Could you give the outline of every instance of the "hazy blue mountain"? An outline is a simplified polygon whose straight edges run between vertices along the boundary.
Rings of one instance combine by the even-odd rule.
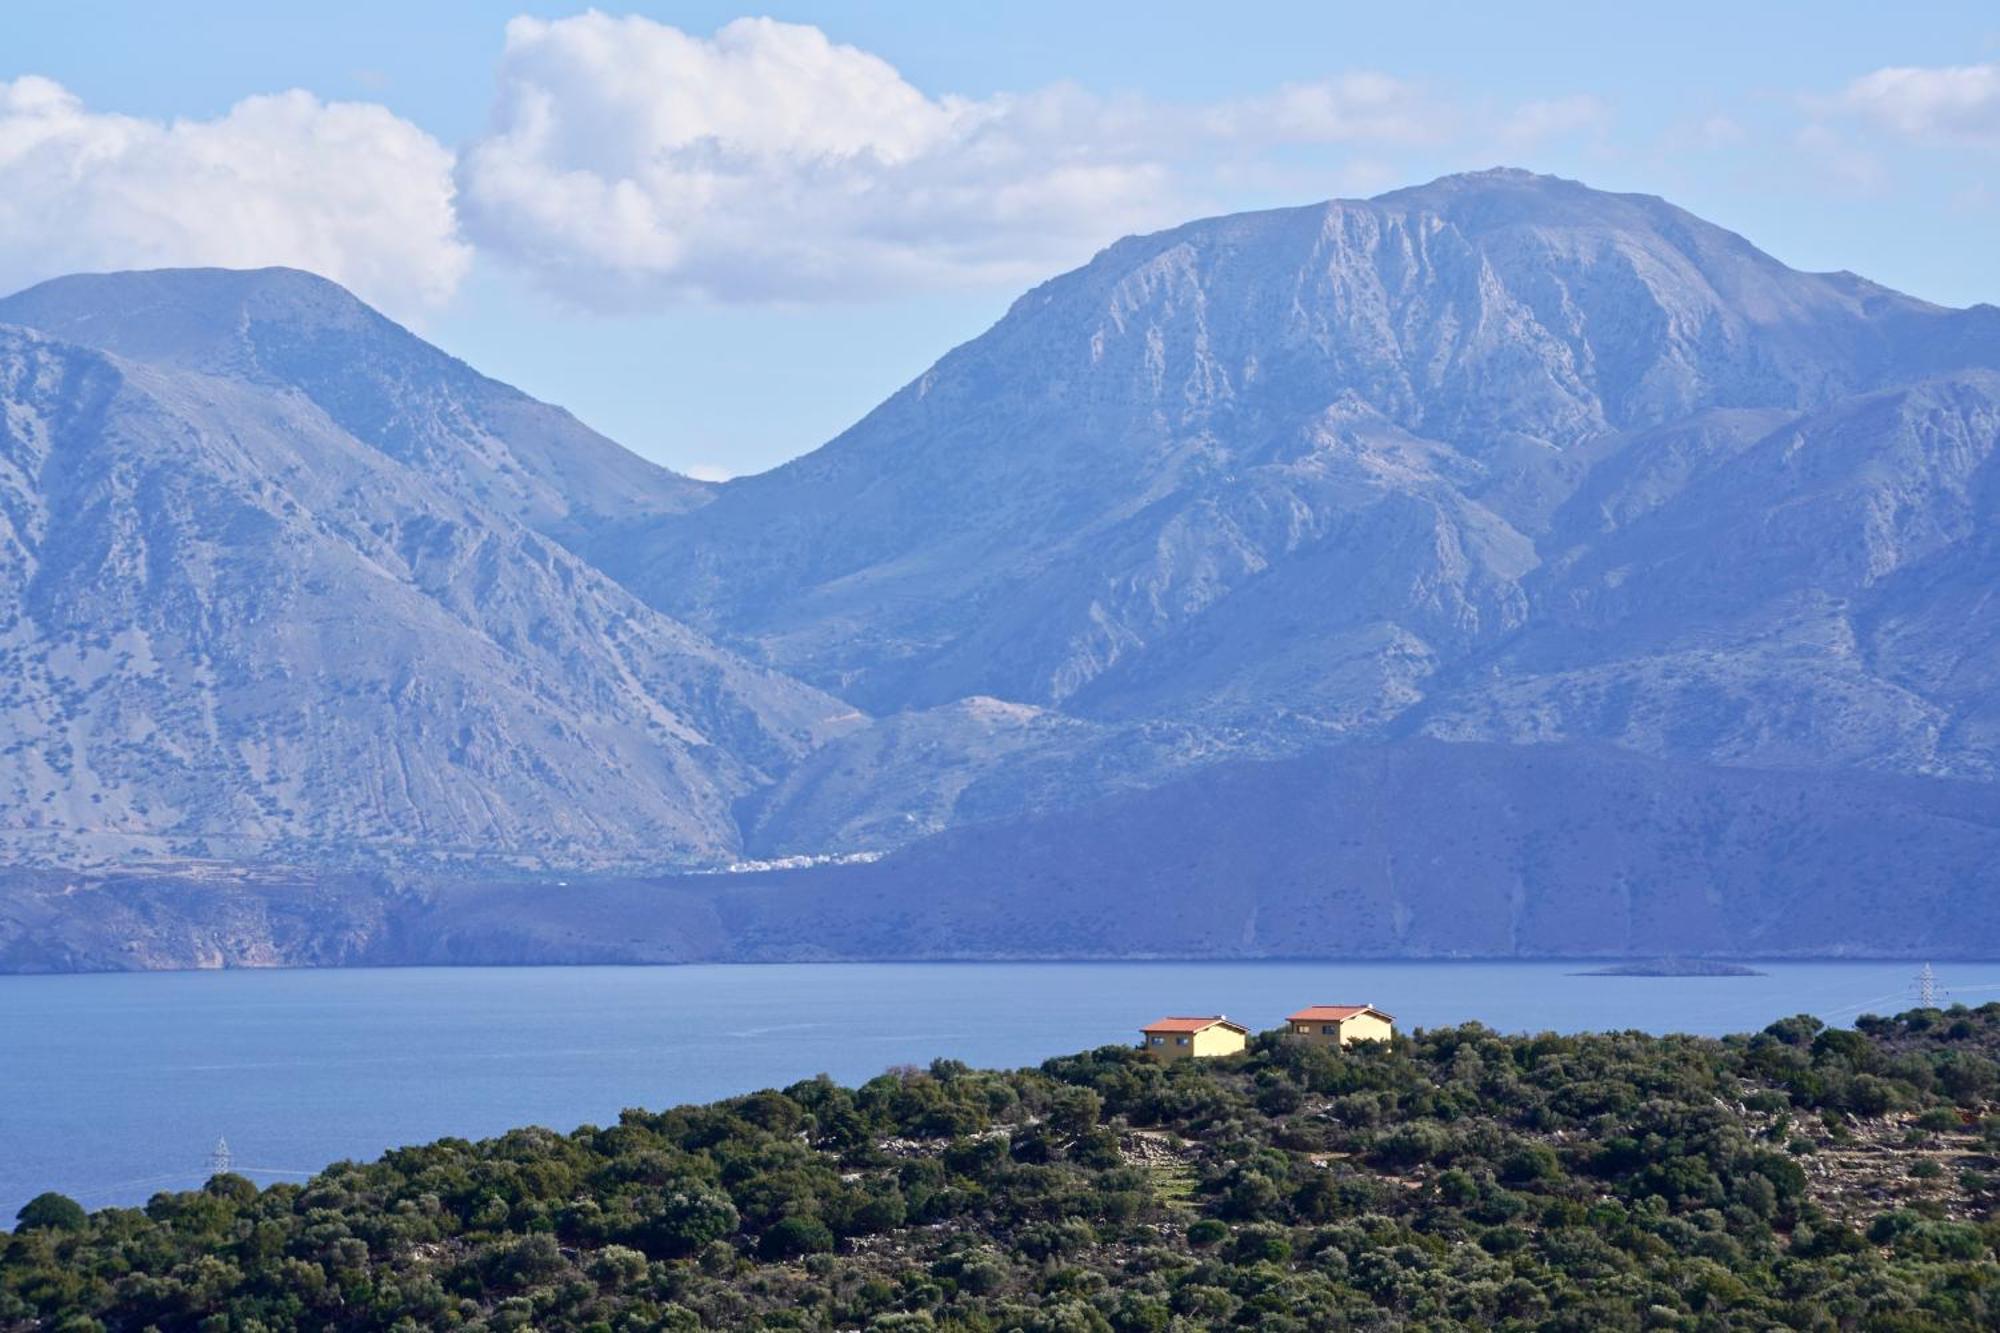
[[[1246,957],[1732,954],[1743,956],[1989,955],[2000,936],[2000,902],[1990,878],[2000,858],[2000,791],[1990,784],[1853,772],[1804,773],[1655,759],[1606,746],[1450,744],[1421,740],[1334,747],[1291,759],[1215,764],[1147,790],[1126,792],[1075,810],[953,828],[872,863],[746,877],[714,895],[715,928],[684,946],[736,958],[1093,956]],[[516,897],[510,912],[524,924],[542,915]]]
[[[679,482],[628,464],[561,413],[519,399],[387,325],[327,284],[295,275],[137,275],[42,287],[4,310],[124,348],[118,355],[0,324],[0,796],[10,813],[0,838],[9,860],[79,864],[199,858],[425,866],[452,863],[689,864],[730,858],[739,846],[732,805],[855,718],[847,706],[727,652],[648,607],[522,520],[670,503]],[[284,378],[229,360],[322,339],[324,362],[304,354]],[[195,336],[217,330],[247,285],[257,315],[228,339]],[[570,468],[564,442],[605,452],[603,467]],[[196,309],[147,305],[162,292],[190,293]],[[630,475],[654,489],[623,499],[614,478]]]
[[[1415,742],[1337,747],[1292,759],[1219,764],[1075,810],[951,828],[874,862],[742,874],[442,884],[403,890],[381,882],[42,875],[0,884],[0,968],[19,970],[207,965],[630,963],[911,958],[1701,956],[1990,958],[2000,925],[1989,869],[2000,856],[2000,803],[1991,784],[1870,774],[1777,772],[1650,758],[1607,747]]]

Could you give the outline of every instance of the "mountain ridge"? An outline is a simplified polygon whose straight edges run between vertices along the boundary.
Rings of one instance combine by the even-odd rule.
[[[821,451],[728,487],[704,510],[655,525],[652,544],[603,561],[656,605],[760,648],[771,661],[825,686],[851,689],[876,712],[982,692],[1042,705],[1061,700],[1177,619],[1162,597],[1204,605],[1201,578],[1241,578],[1216,562],[1261,570],[1290,533],[1240,535],[1236,529],[1302,503],[1276,466],[1308,467],[1344,433],[1366,467],[1367,435],[1411,435],[1461,471],[1530,475],[1524,484],[1547,487],[1559,461],[1533,455],[1624,427],[1618,404],[1665,396],[1678,408],[1801,407],[1867,386],[1891,367],[1876,321],[1949,320],[1959,315],[1872,287],[1792,272],[1720,229],[1706,228],[1732,288],[1780,286],[1779,313],[1812,301],[1840,313],[1830,369],[1737,318],[1721,335],[1700,325],[1722,307],[1712,292],[1682,292],[1651,309],[1662,327],[1642,367],[1619,328],[1586,358],[1530,315],[1559,305],[1535,268],[1521,296],[1456,293],[1466,311],[1526,321],[1482,342],[1456,304],[1389,310],[1394,284],[1357,260],[1315,279],[1322,305],[1299,306],[1303,268],[1267,265],[1230,289],[1227,320],[1190,263],[1226,270],[1237,256],[1281,244],[1313,261],[1322,245],[1350,258],[1358,234],[1398,263],[1479,269],[1494,257],[1470,251],[1445,216],[1389,207],[1469,184],[1453,179],[1385,196],[1199,222],[1111,246],[1088,265],[1027,293],[989,333],[957,349]],[[1135,520],[1127,545],[1160,539],[1142,516],[1175,494],[1252,508],[1211,523],[1195,511],[1186,572],[1114,550],[1094,553],[1096,586],[1075,590],[1052,629],[1047,604],[1032,600],[1017,615],[1055,640],[1014,671],[995,666],[994,644],[975,638],[953,657],[971,627],[922,619],[857,625],[866,598],[927,608],[970,599],[1007,615],[1013,588],[1076,556],[1077,536]],[[1419,408],[1398,339],[1407,333],[1469,357],[1467,370],[1432,373],[1445,406]],[[1680,251],[1651,233],[1609,255],[1628,282],[1657,281]],[[1548,241],[1547,228],[1517,228],[1542,268],[1560,251],[1605,244],[1592,213]],[[1529,180],[1538,192],[1629,208],[1625,198],[1503,172],[1510,196]],[[1718,341],[1726,374],[1687,365],[1697,334]],[[1230,474],[1262,465],[1277,494],[1228,485]],[[1283,381],[1286,359],[1317,388],[1263,392],[1257,385]],[[1502,374],[1491,393],[1462,389],[1473,370]],[[1606,398],[1587,395],[1581,371],[1617,381]],[[1539,356],[1524,373],[1504,374],[1524,345]],[[1005,507],[1025,490],[1038,500],[1027,515]],[[1256,329],[1290,330],[1265,347]],[[1440,515],[1442,541],[1460,525]],[[1579,280],[1590,301],[1611,299]]]
[[[350,433],[400,461],[437,471],[468,468],[468,495],[554,535],[571,530],[575,521],[627,519],[704,504],[712,485],[672,473],[598,435],[573,417],[486,376],[409,332],[327,279],[294,268],[183,269],[71,275],[46,281],[0,300],[0,324],[14,323],[135,361],[301,392]],[[469,440],[489,446],[483,455],[466,450]]]
[[[1567,836],[1539,781],[1587,802],[1593,781],[1674,812],[1685,846],[1645,826],[1591,826],[1592,854],[1560,873],[1435,870],[1437,919],[1487,920],[1524,892],[1595,913],[1592,864],[1724,884],[1745,903],[1811,898],[1776,856],[1802,826],[1846,856],[1821,861],[1831,949],[1848,949],[1893,874],[1851,830],[1898,841],[1869,799],[1943,833],[1915,891],[1961,902],[1992,852],[1940,810],[1985,810],[2000,778],[2000,634],[1987,630],[2000,543],[2000,308],[1935,306],[1846,273],[1804,274],[1663,200],[1502,169],[1351,200],[1209,219],[1119,242],[1041,286],[825,446],[769,472],[714,487],[643,464],[562,413],[497,385],[308,274],[158,273],[58,280],[0,302],[14,353],[0,510],[44,526],[76,516],[70,566],[147,548],[141,493],[106,466],[90,504],[49,505],[37,437],[144,439],[154,495],[193,485],[164,465],[182,447],[198,462],[194,534],[162,532],[164,601],[128,604],[86,579],[103,611],[39,645],[12,730],[17,806],[93,796],[27,754],[58,716],[83,741],[216,696],[197,654],[181,687],[151,697],[114,652],[78,678],[72,646],[176,606],[177,625],[226,622],[242,661],[270,662],[251,731],[282,735],[268,702],[346,660],[347,762],[423,775],[404,824],[490,831],[511,875],[537,867],[646,874],[756,860],[870,857],[658,900],[701,921],[713,956],[754,957],[757,938],[813,942],[756,902],[847,942],[872,937],[843,886],[869,886],[886,920],[930,925],[878,937],[916,953],[1019,927],[954,896],[1028,903],[992,866],[1041,865],[1074,939],[1097,940],[1193,857],[1265,828],[1274,848],[1243,892],[1217,887],[1226,915],[1305,874],[1321,895],[1356,894],[1374,872],[1287,833],[1272,810],[1324,831],[1364,808],[1383,843],[1418,848],[1451,814],[1414,795],[1401,809],[1375,800],[1369,754],[1433,776],[1500,828],[1534,810],[1496,859]],[[534,902],[494,899],[479,934],[556,951],[580,902]],[[30,380],[24,337],[77,384],[109,375],[149,405],[106,417]],[[400,648],[352,631],[334,653],[310,637],[347,591],[395,604]],[[262,598],[173,581],[233,542],[269,563]],[[1077,881],[1047,858],[1085,856],[1091,828],[1126,858]],[[270,845],[309,860],[357,826],[349,818]],[[277,749],[230,799],[281,784]],[[437,866],[387,853],[366,868],[427,877]],[[486,728],[462,746],[453,719],[476,697]],[[20,587],[55,586],[24,538]],[[41,593],[7,623],[57,624]],[[1319,795],[1290,804],[1277,775],[1295,772]],[[183,835],[148,844],[156,858],[198,853]],[[58,849],[75,821],[14,846]],[[644,936],[638,899],[606,910]],[[384,741],[406,707],[423,727]]]

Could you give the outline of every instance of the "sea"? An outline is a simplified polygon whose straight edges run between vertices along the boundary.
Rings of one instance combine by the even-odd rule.
[[[943,1056],[983,1067],[1016,1067],[1103,1044],[1136,1042],[1139,1026],[1161,1015],[1223,1013],[1257,1030],[1310,1003],[1374,1003],[1405,1029],[1476,1021],[1506,1032],[1632,1029],[1707,1034],[1754,1031],[1783,1016],[1809,1012],[1834,1025],[1914,1006],[1916,964],[1899,962],[1769,962],[1753,977],[1593,977],[1575,962],[937,963],[619,967],[278,970],[0,977],[0,1228],[36,1193],[55,1189],[91,1207],[141,1204],[155,1192],[198,1187],[221,1161],[262,1184],[303,1179],[330,1163],[448,1136],[478,1138],[530,1123],[562,1130],[614,1121],[622,1107],[659,1108],[785,1085],[823,1072],[847,1083]],[[2000,963],[1950,963],[1937,969],[1944,1003],[2000,1000]]]

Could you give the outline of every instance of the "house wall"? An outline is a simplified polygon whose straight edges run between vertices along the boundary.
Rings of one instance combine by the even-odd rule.
[[[1389,1040],[1393,1035],[1393,1024],[1372,1014],[1363,1013],[1338,1023],[1287,1023],[1287,1031],[1293,1038],[1318,1045],[1341,1047],[1357,1041]]]
[[[1340,1043],[1344,1045],[1357,1041],[1387,1041],[1393,1037],[1393,1024],[1372,1014],[1363,1013],[1341,1023]]]
[[[1180,1033],[1142,1034],[1142,1047],[1158,1059],[1171,1060],[1213,1057],[1235,1053],[1245,1049],[1246,1036],[1223,1026],[1217,1025],[1193,1034]]]
[[[1340,1024],[1322,1023],[1294,1023],[1287,1023],[1287,1033],[1292,1039],[1315,1045],[1334,1047],[1341,1045],[1339,1030]]]
[[[1210,1057],[1232,1054],[1244,1050],[1246,1045],[1245,1035],[1225,1026],[1217,1025],[1196,1034],[1192,1053],[1198,1057]]]

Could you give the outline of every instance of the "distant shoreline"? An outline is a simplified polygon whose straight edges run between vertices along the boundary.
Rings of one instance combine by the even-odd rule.
[[[1027,964],[1070,967],[1218,966],[1266,965],[1299,967],[1394,966],[1459,967],[1521,966],[1530,968],[1597,963],[1605,966],[1567,972],[1570,977],[1767,977],[1773,974],[1749,963],[1773,967],[1936,963],[1976,967],[2000,962],[1990,955],[1917,954],[1810,954],[1749,957],[1744,963],[1701,960],[1693,970],[1663,970],[1656,960],[1621,960],[1603,955],[1585,956],[1264,955],[1254,956],[993,954],[989,955],[862,954],[832,957],[737,956],[668,958],[518,956],[382,959],[328,962],[298,961],[109,965],[95,961],[52,965],[38,959],[25,966],[0,957],[0,979],[105,976],[427,971],[751,968],[879,966],[886,965],[972,967]]]

